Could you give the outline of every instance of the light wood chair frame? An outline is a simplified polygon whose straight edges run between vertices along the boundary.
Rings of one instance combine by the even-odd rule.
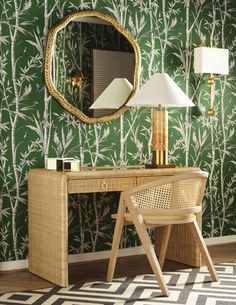
[[[163,276],[162,270],[167,250],[169,240],[171,232],[171,228],[173,224],[188,224],[210,273],[212,281],[218,281],[218,277],[211,258],[203,238],[194,214],[201,213],[202,203],[208,173],[203,171],[197,171],[197,172],[159,179],[130,189],[122,192],[121,195],[117,214],[112,215],[116,220],[113,240],[107,275],[107,280],[109,283],[113,279],[118,252],[123,226],[127,224],[134,224],[152,269],[162,292],[163,296],[168,296],[169,292]],[[141,208],[135,203],[134,196],[138,192],[171,183],[173,183],[169,209],[149,208]],[[177,205],[178,200],[179,182],[184,180],[193,179],[195,178],[200,178],[202,182],[199,191],[199,201],[194,207],[180,208]],[[153,246],[147,231],[147,227],[157,227],[160,226],[164,226],[164,230],[162,240],[160,247],[159,260],[158,260]]]

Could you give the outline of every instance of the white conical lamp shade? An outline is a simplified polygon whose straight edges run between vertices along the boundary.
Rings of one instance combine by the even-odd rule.
[[[129,101],[126,105],[128,106],[145,107],[157,107],[160,105],[163,107],[192,107],[196,105],[192,102],[189,98],[179,87],[169,76],[168,74],[164,73],[157,73],[150,78],[140,89]]]
[[[90,107],[90,109],[118,109],[123,105],[124,105],[127,100],[133,89],[133,85],[125,78],[115,78],[95,101]]]

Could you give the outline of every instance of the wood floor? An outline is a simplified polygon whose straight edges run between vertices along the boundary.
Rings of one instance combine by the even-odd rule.
[[[20,291],[52,287],[55,285],[42,279],[32,274],[26,270],[22,271],[18,271],[0,272],[0,293],[3,293],[13,291]],[[93,262],[70,264],[69,269],[69,283],[74,284],[85,281],[104,280],[107,270],[108,260],[102,260]],[[133,276],[139,274],[152,273],[150,266],[145,255],[139,255],[135,256],[119,258],[116,269],[115,277],[128,276]],[[219,263],[236,261],[236,243],[226,245],[214,246],[209,247],[209,250],[215,264]],[[190,267],[171,261],[166,261],[164,268],[164,270],[174,270],[179,268]]]

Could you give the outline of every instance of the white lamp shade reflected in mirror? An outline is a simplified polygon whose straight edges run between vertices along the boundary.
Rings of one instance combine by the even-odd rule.
[[[133,89],[133,85],[125,78],[115,78],[90,107],[90,109],[118,109],[122,106],[124,105],[127,100]]]
[[[197,73],[219,74],[221,74],[225,75],[229,73],[229,53],[228,49],[218,48],[203,47],[199,47],[194,49],[194,72]]]

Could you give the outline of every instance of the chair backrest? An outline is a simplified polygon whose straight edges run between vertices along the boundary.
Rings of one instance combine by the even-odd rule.
[[[128,190],[127,194],[133,202],[138,208],[153,209],[183,209],[190,208],[196,206],[201,205],[208,173],[201,171],[197,171],[192,173],[182,175],[178,175],[167,178],[162,178],[152,182],[134,188],[129,192]]]

